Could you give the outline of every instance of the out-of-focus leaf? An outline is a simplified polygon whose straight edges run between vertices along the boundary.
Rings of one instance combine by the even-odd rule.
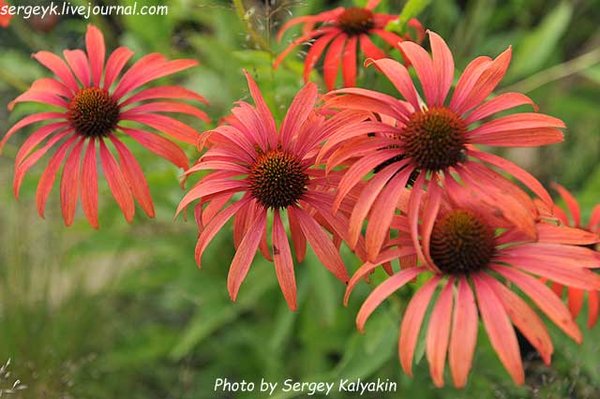
[[[427,7],[431,0],[408,0],[401,11],[397,20],[390,22],[386,28],[388,30],[398,32],[403,32],[407,23],[410,19],[415,18]]]
[[[543,21],[520,42],[515,48],[514,63],[511,69],[511,74],[516,77],[521,77],[538,70],[545,64],[557,49],[557,43],[563,36],[571,20],[573,9],[572,3],[567,1],[563,1],[546,16]]]

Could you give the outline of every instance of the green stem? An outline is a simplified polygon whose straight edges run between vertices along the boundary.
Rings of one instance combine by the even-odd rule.
[[[524,93],[530,92],[546,84],[581,72],[595,65],[600,63],[600,47],[566,62],[556,65],[533,75],[503,89],[503,91],[508,92],[514,91]]]

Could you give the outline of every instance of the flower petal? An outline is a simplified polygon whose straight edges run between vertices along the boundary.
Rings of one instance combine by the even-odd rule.
[[[126,180],[115,159],[107,147],[103,140],[99,140],[100,148],[100,156],[106,179],[109,187],[127,222],[132,222],[135,210],[132,194],[129,188]]]
[[[272,235],[273,249],[273,258],[278,281],[289,308],[293,311],[297,310],[296,297],[296,284],[294,272],[294,267],[290,248],[287,235],[284,228],[278,211],[274,211],[274,218]]]

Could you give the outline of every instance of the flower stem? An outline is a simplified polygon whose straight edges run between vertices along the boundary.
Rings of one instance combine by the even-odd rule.
[[[595,65],[600,63],[600,47],[599,47],[580,56],[563,63],[548,68],[503,89],[504,92],[510,92],[514,91],[524,93],[530,92],[546,84],[581,72]]]
[[[270,52],[269,44],[254,28],[252,24],[247,11],[244,5],[243,0],[233,0],[234,6],[239,19],[243,22],[250,37],[252,41],[259,49]]]

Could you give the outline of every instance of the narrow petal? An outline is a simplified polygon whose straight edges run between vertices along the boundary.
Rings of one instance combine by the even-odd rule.
[[[123,132],[130,136],[144,147],[172,163],[178,167],[185,170],[189,168],[188,158],[181,148],[170,141],[158,135],[134,129],[124,128],[120,128]]]
[[[385,74],[387,78],[391,81],[394,86],[407,101],[412,105],[415,110],[420,108],[418,97],[419,97],[413,82],[406,67],[398,62],[388,58],[385,58],[368,62],[367,65],[374,64],[378,70]]]
[[[432,60],[427,52],[421,46],[409,41],[406,41],[398,44],[408,59],[414,67],[422,87],[427,104],[436,104],[438,96],[439,83],[434,68]]]
[[[432,379],[434,383],[438,388],[444,386],[444,371],[446,356],[449,340],[452,317],[453,301],[453,295],[454,281],[450,277],[439,296],[430,318],[427,330],[426,345],[426,353]]]
[[[274,211],[274,218],[272,235],[273,245],[273,256],[276,273],[282,291],[290,310],[295,311],[297,307],[296,300],[296,284],[294,272],[294,267],[289,242],[278,211]]]
[[[451,99],[450,106],[451,109],[456,112],[462,109],[471,92],[477,83],[479,78],[487,69],[492,62],[491,58],[484,56],[480,56],[471,61],[464,70],[459,79]]]
[[[266,133],[269,138],[274,137],[276,133],[276,127],[275,122],[273,116],[266,103],[258,87],[248,72],[244,71],[247,81],[250,93],[256,106],[258,112],[263,123],[265,123],[268,130]],[[273,141],[271,144],[274,145]]]
[[[344,50],[342,58],[342,68],[344,84],[345,87],[351,87],[356,86],[357,66],[357,44],[358,36],[351,36],[347,41]]]
[[[85,88],[90,85],[90,67],[87,58],[85,54],[82,50],[64,50],[63,54],[68,64],[76,76]]]
[[[569,287],[567,292],[568,296],[568,304],[569,310],[574,318],[576,319],[580,313],[582,309],[584,302],[584,295],[585,291],[577,288]]]
[[[325,34],[334,33],[340,33],[341,31],[336,28],[321,28],[306,33],[292,41],[278,56],[275,60],[273,64],[273,68],[277,69],[281,63],[290,52],[298,46],[304,43],[309,41],[314,38]]]
[[[345,266],[338,252],[331,239],[316,222],[310,215],[300,208],[295,208],[289,207],[288,212],[292,213],[296,217],[301,229],[317,256],[326,268],[340,280],[345,283],[350,279]]]
[[[379,48],[373,43],[367,34],[362,34],[360,37],[360,48],[367,58],[372,58],[373,60],[377,60],[385,58],[386,54]]]
[[[498,298],[485,279],[478,275],[474,275],[473,279],[482,320],[492,345],[500,360],[512,378],[515,383],[520,385],[524,383],[524,372],[517,339],[509,318],[501,302]]]
[[[57,172],[66,156],[68,151],[77,139],[77,136],[71,136],[59,147],[51,158],[38,183],[36,194],[36,203],[38,212],[41,217],[44,218],[45,207],[47,199],[55,180]]]
[[[31,151],[47,138],[53,134],[59,133],[69,129],[69,124],[65,122],[56,122],[58,123],[53,123],[43,126],[37,130],[32,134],[28,136],[21,146],[15,158],[15,165],[18,166],[30,155]]]
[[[589,291],[588,294],[588,317],[587,326],[590,330],[596,323],[600,312],[599,299],[599,293],[596,291]]]
[[[181,201],[175,213],[178,214],[192,202],[206,196],[219,193],[240,191],[246,188],[245,183],[238,180],[223,180],[216,181],[201,181],[187,193]]]
[[[557,226],[545,223],[540,223],[536,226],[538,231],[538,238],[540,242],[561,244],[580,245],[590,245],[598,242],[599,238],[597,234],[576,228],[568,227],[563,225]]]
[[[153,218],[155,214],[154,206],[147,181],[139,164],[133,155],[121,141],[113,135],[110,135],[110,139],[119,155],[119,163],[123,171],[123,174],[128,183],[134,197],[138,202],[144,211],[149,217]]]
[[[132,222],[135,210],[132,194],[129,188],[126,180],[116,161],[104,142],[105,141],[99,140],[100,148],[100,156],[106,179],[109,187],[127,222]]]
[[[372,208],[370,216],[370,221],[367,227],[365,238],[366,238],[366,249],[369,260],[375,259],[389,233],[390,226],[398,205],[401,194],[406,190],[405,186],[411,174],[411,170],[405,170],[395,175],[375,202]]]
[[[553,203],[551,196],[539,181],[532,175],[515,164],[503,158],[490,153],[474,150],[469,150],[468,154],[493,165],[509,173],[523,183],[548,205],[552,205]]]
[[[198,101],[204,104],[208,104],[208,101],[202,96],[196,93],[195,92],[179,86],[161,86],[144,89],[120,103],[121,108],[134,103],[147,100],[162,99],[176,99],[181,100],[181,99]]]
[[[75,214],[79,191],[79,184],[80,180],[79,176],[80,170],[80,162],[82,149],[85,142],[85,139],[79,139],[72,149],[64,165],[60,186],[60,197],[64,222],[66,226],[70,226],[73,222]]]
[[[581,332],[576,324],[573,320],[568,310],[557,296],[545,285],[537,279],[524,273],[509,267],[501,266],[492,266],[492,269],[506,278],[513,283],[527,295],[550,319],[568,335],[577,342],[581,342],[582,338]]]
[[[132,116],[129,120],[147,125],[176,139],[186,143],[196,145],[200,136],[196,130],[185,124],[175,119],[163,115],[153,114],[143,114]]]
[[[71,71],[62,59],[54,54],[50,52],[46,51],[40,51],[31,56],[55,74],[70,90],[74,92],[78,91],[79,87]]]
[[[128,119],[138,114],[142,114],[146,113],[148,114],[156,112],[179,113],[190,115],[195,117],[205,122],[210,122],[210,119],[206,113],[191,105],[179,102],[175,102],[159,101],[160,102],[155,102],[139,105],[124,112],[122,112],[120,116],[122,120]]]
[[[23,128],[37,122],[54,120],[55,119],[65,119],[66,117],[65,113],[53,112],[47,112],[43,113],[39,113],[30,115],[22,119],[12,126],[0,142],[0,152],[7,141],[17,132]]]
[[[415,293],[407,307],[401,322],[398,348],[400,360],[403,369],[406,374],[412,377],[412,363],[421,326],[432,297],[437,287],[440,280],[439,276],[435,275],[429,280]],[[414,270],[417,268],[409,268],[404,271]]]
[[[320,57],[327,46],[338,34],[337,32],[333,32],[322,36],[317,39],[311,46],[305,58],[304,65],[303,77],[305,82],[308,82],[310,79],[310,74],[317,62]]]
[[[222,211],[212,218],[200,232],[195,249],[195,258],[199,268],[201,266],[201,262],[204,251],[208,245],[216,235],[223,227],[231,217],[237,213],[240,209],[248,204],[249,199],[245,198],[233,204]]]
[[[314,107],[317,100],[318,89],[315,83],[307,83],[298,93],[294,98],[282,123],[280,133],[280,139],[283,147],[287,149],[294,136],[301,128],[311,113],[314,112]]]
[[[326,53],[323,67],[323,71],[325,83],[328,90],[332,90],[335,88],[338,71],[340,64],[343,51],[344,45],[348,37],[347,35],[342,33],[333,40]]]
[[[262,210],[256,216],[235,254],[229,270],[227,284],[228,290],[232,301],[236,301],[239,289],[249,270],[250,266],[258,248],[262,236],[263,236],[266,226],[266,211]]]
[[[86,46],[88,57],[90,61],[93,82],[96,87],[100,86],[100,81],[104,65],[105,55],[106,50],[103,36],[99,29],[92,25],[88,25],[86,36]]]
[[[435,32],[429,31],[430,44],[431,42],[433,67],[436,75],[438,88],[438,96],[435,105],[442,106],[454,79],[454,60],[451,52],[444,40],[437,34]]]
[[[505,286],[490,276],[482,275],[482,276],[495,293],[502,303],[506,311],[512,322],[538,352],[541,356],[544,362],[548,365],[550,364],[553,347],[549,334],[543,322],[525,301]]]
[[[359,331],[363,332],[366,321],[376,308],[388,297],[394,292],[399,289],[419,275],[424,270],[420,268],[411,268],[402,270],[390,277],[374,289],[364,302],[359,311],[356,318],[356,324]]]
[[[466,277],[462,276],[459,281],[454,312],[448,358],[454,384],[458,389],[466,386],[468,375],[472,366],[472,362],[477,339],[478,323],[478,314],[474,296]]]
[[[88,143],[87,149],[84,158],[82,168],[81,193],[83,211],[92,227],[99,228],[98,215],[98,184],[96,158],[96,138],[91,138]]]
[[[465,123],[469,124],[483,119],[494,114],[522,105],[531,105],[537,112],[537,106],[530,98],[523,94],[514,92],[507,93],[503,93],[482,104],[473,110],[465,120]]]
[[[299,263],[303,261],[305,257],[306,251],[306,238],[293,211],[289,212],[291,207],[288,207],[288,220],[293,243],[295,251],[296,259]]]
[[[566,204],[569,211],[575,227],[581,227],[581,211],[578,203],[575,197],[563,186],[557,183],[553,183],[552,188],[556,190],[560,195]]]
[[[123,69],[125,65],[133,55],[133,52],[129,49],[125,47],[120,47],[115,50],[112,53],[109,57],[106,64],[105,74],[103,83],[103,87],[107,90],[109,90]],[[137,94],[138,96],[141,92]]]

